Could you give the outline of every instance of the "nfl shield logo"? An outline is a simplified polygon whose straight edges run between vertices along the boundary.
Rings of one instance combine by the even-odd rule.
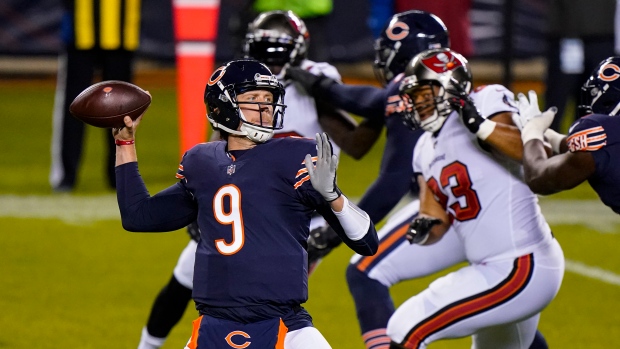
[[[232,164],[227,167],[227,175],[229,175],[229,176],[235,173],[235,166],[236,165]]]

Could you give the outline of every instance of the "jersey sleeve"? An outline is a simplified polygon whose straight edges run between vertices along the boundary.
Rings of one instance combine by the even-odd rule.
[[[137,162],[133,162],[116,167],[117,191],[117,198],[123,227],[128,231],[141,232],[161,232],[177,230],[186,226],[195,220],[197,215],[197,208],[192,196],[184,187],[182,183],[178,183],[154,195],[150,196],[138,171]]]
[[[517,113],[518,109],[514,101],[514,94],[505,87],[501,85],[487,85],[476,88],[471,94],[474,103],[480,112],[481,116],[488,119],[497,114],[507,112]]]
[[[301,63],[301,68],[307,70],[311,73],[317,75],[324,75],[330,78],[340,82],[342,79],[340,74],[336,68],[332,65],[328,63],[322,62],[314,62],[306,60]]]
[[[585,117],[578,120],[570,127],[568,136],[566,141],[570,152],[594,152],[604,147],[607,143],[607,134],[602,124],[594,119]]]

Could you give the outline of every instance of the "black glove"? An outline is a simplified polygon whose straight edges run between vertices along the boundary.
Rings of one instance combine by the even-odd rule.
[[[333,229],[328,225],[319,227],[312,230],[308,239],[308,260],[309,266],[311,266],[320,259],[324,257],[331,252],[331,251],[342,243],[341,239]]]
[[[306,70],[298,67],[287,67],[285,74],[285,79],[289,79],[295,81],[300,84],[305,91],[315,97],[320,97],[326,94],[326,90],[332,83],[337,83],[335,80],[325,76],[326,75],[317,75],[313,74]]]
[[[446,91],[454,96],[448,99],[449,104],[457,111],[458,111],[465,125],[469,131],[475,134],[479,131],[481,124],[486,120],[480,114],[469,94],[465,91],[461,85],[453,81],[452,83],[453,89]]]
[[[200,240],[200,229],[199,229],[197,221],[195,221],[193,222],[187,226],[187,232],[191,239],[197,242],[201,241]]]
[[[432,227],[442,223],[442,221],[435,218],[419,217],[414,219],[410,225],[410,228],[406,235],[407,240],[412,244],[420,244],[425,242]]]

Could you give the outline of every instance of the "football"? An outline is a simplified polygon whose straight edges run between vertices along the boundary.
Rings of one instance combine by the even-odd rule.
[[[119,128],[124,126],[124,116],[129,116],[134,120],[144,113],[151,103],[151,97],[146,91],[135,85],[124,81],[109,80],[97,83],[89,87],[80,93],[73,101],[70,106],[70,113],[75,117],[90,125],[103,128]]]

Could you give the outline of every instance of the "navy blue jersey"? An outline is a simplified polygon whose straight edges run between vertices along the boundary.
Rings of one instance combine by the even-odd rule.
[[[226,151],[226,141],[199,144],[185,153],[177,175],[181,182],[150,198],[137,172],[136,162],[117,167],[118,199],[124,228],[135,231],[162,231],[179,229],[197,219],[202,233],[195,260],[193,297],[199,307],[234,309],[230,313],[218,311],[221,316],[238,320],[244,316],[252,317],[257,314],[265,318],[280,316],[278,305],[295,306],[307,301],[307,241],[311,216],[316,209],[355,252],[367,255],[375,253],[378,242],[372,223],[365,237],[357,241],[349,240],[330,206],[311,185],[304,162],[307,153],[316,158],[316,144],[314,140],[298,138],[273,139],[250,149],[238,152],[237,158]]]
[[[574,152],[591,152],[596,164],[596,168],[595,172],[588,180],[592,188],[597,192],[603,203],[620,215],[620,160],[620,117],[600,114],[593,114],[579,119],[571,126],[567,140],[569,151]]]
[[[331,102],[337,107],[367,118],[380,116],[385,118],[386,130],[386,142],[382,158],[379,175],[366,192],[359,203],[359,207],[368,213],[372,221],[376,223],[383,219],[398,203],[404,195],[410,192],[416,196],[419,189],[413,173],[412,164],[413,150],[417,141],[424,131],[420,130],[413,131],[403,123],[402,113],[405,109],[405,105],[399,94],[399,86],[403,76],[402,74],[394,78],[384,89],[367,86],[351,86],[336,84],[330,86]]]
[[[187,190],[193,195],[198,204],[198,224],[201,228],[201,238],[196,254],[193,298],[198,302],[217,307],[233,307],[262,304],[272,302],[279,304],[301,304],[307,299],[307,255],[305,251],[310,219],[315,209],[324,204],[323,197],[311,187],[304,163],[305,154],[316,155],[315,142],[311,140],[282,138],[254,147],[235,159],[226,152],[226,142],[205,143],[192,148],[184,157],[178,174]]]

